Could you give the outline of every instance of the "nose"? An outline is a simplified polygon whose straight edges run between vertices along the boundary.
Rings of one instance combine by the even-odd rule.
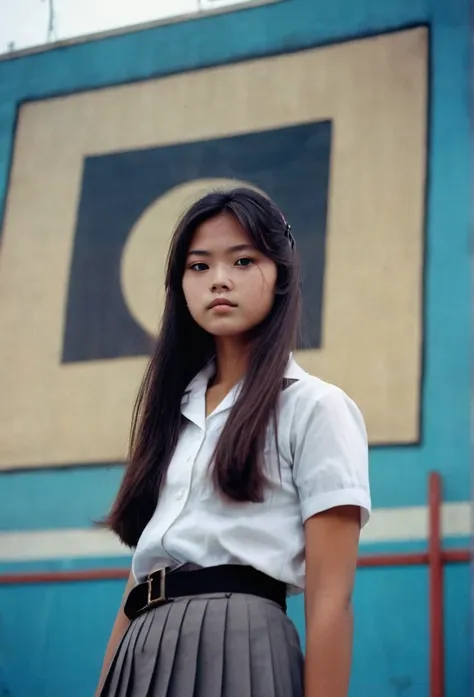
[[[228,274],[223,266],[218,266],[215,270],[211,280],[210,288],[213,293],[230,291],[233,285],[231,280]]]
[[[229,291],[230,289],[230,282],[220,281],[216,281],[211,284],[211,292]]]

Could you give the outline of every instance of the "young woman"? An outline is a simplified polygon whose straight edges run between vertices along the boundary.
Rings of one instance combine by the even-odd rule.
[[[252,190],[238,189],[207,194],[190,208],[179,224],[173,238],[168,261],[165,308],[157,344],[140,389],[133,420],[129,465],[106,524],[134,551],[130,580],[109,641],[97,695],[110,697],[347,697],[350,668],[352,635],[351,599],[360,529],[369,516],[368,449],[364,421],[357,407],[341,390],[303,371],[293,359],[300,309],[300,283],[296,248],[289,226],[274,203]],[[286,614],[286,595],[305,591],[306,657],[304,662],[296,629]]]

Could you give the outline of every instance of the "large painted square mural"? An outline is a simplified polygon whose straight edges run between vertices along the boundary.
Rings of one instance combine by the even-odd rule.
[[[125,458],[132,407],[163,307],[164,266],[172,228],[187,205],[209,189],[236,184],[252,185],[273,196],[291,223],[303,263],[304,322],[297,359],[310,372],[341,386],[357,401],[365,416],[372,445],[417,443],[420,437],[423,340],[423,268],[424,252],[428,53],[426,29],[419,28],[266,58],[33,102],[20,105],[0,254],[0,469],[120,462]]]

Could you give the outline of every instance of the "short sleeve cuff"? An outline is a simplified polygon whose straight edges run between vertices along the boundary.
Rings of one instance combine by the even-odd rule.
[[[361,513],[361,528],[365,526],[369,519],[371,508],[370,496],[366,490],[362,488],[351,488],[338,490],[321,494],[316,494],[300,501],[303,523],[312,516],[327,510],[338,507],[351,505],[360,507]]]

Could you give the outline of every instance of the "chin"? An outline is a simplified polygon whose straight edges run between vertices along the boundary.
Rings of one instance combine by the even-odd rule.
[[[225,337],[240,336],[249,332],[252,327],[244,326],[231,326],[230,323],[222,322],[216,322],[203,327],[208,333],[216,337]]]
[[[240,336],[245,333],[245,330],[236,329],[222,328],[217,328],[213,327],[212,329],[207,329],[208,333],[215,337],[234,337]]]

